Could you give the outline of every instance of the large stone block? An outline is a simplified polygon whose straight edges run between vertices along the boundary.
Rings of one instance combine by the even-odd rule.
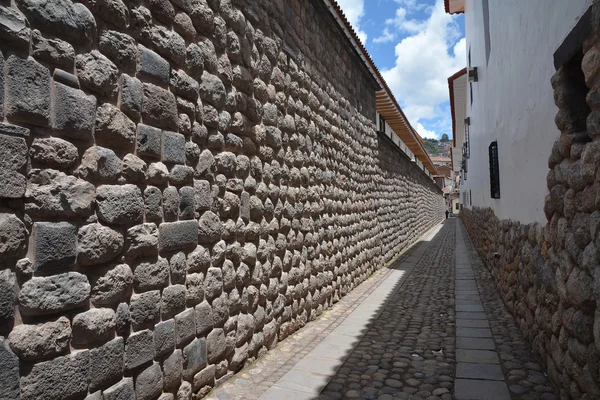
[[[184,186],[179,191],[180,198],[179,207],[179,217],[181,220],[194,219],[195,215],[195,189],[189,186]]]
[[[24,223],[15,215],[10,213],[4,213],[0,212],[0,257],[8,259],[9,258],[19,256],[25,249],[27,245],[27,241],[28,233]]]
[[[66,169],[75,165],[79,157],[77,148],[69,142],[59,138],[55,138],[35,138],[32,143],[29,153],[33,162],[53,167]]]
[[[111,384],[119,381],[123,375],[124,361],[124,340],[121,336],[116,338],[99,347],[90,350],[90,391],[104,388]]]
[[[0,7],[0,37],[7,45],[9,44],[15,47],[28,50],[31,35],[31,31],[29,28],[27,19],[17,10],[6,7]]]
[[[10,349],[7,342],[2,338],[0,336],[0,364],[3,368],[0,368],[0,398],[8,400],[20,400],[20,385],[19,362],[18,358]]]
[[[170,356],[164,360],[163,365],[163,385],[165,390],[169,390],[178,387],[181,381],[183,370],[183,359],[182,350],[176,349]]]
[[[93,132],[96,116],[96,106],[97,102],[95,97],[91,95],[87,95],[81,90],[70,87],[54,81],[54,89],[53,93],[54,99],[52,110],[51,120],[53,129],[57,131],[62,135],[70,137],[74,139],[85,141],[91,140]]]
[[[193,379],[193,376],[207,365],[206,340],[205,338],[195,338],[191,343],[184,347],[183,352],[183,378],[189,381]]]
[[[134,72],[136,67],[137,55],[136,41],[132,37],[124,33],[111,30],[104,30],[99,38],[99,50],[114,62],[118,66],[127,71]]]
[[[121,233],[103,225],[97,223],[86,225],[79,229],[77,251],[77,258],[80,265],[86,266],[99,264],[107,262],[111,260],[121,253],[124,243],[124,239]]]
[[[160,316],[160,302],[161,296],[158,290],[138,294],[134,294],[131,299],[130,308],[131,321],[135,329],[141,329],[145,327],[153,327],[156,320],[158,320]]]
[[[176,221],[179,214],[179,193],[175,186],[168,186],[163,192],[163,210],[165,221]]]
[[[143,87],[144,93],[144,97],[142,105],[142,115],[145,122],[158,127],[170,129],[177,129],[178,119],[178,114],[175,96],[171,92],[149,83],[144,83]]]
[[[0,322],[8,324],[13,317],[16,304],[15,281],[15,275],[11,270],[5,269],[0,272]]]
[[[162,161],[166,163],[179,164],[185,163],[186,156],[185,145],[185,137],[181,134],[175,132],[165,131],[163,132],[162,147]]]
[[[171,285],[163,290],[162,299],[161,310],[162,318],[166,319],[170,318],[174,316],[185,309],[186,301],[186,285]]]
[[[71,335],[71,326],[68,318],[61,317],[55,321],[36,325],[30,325],[24,324],[15,326],[9,335],[10,345],[13,351],[22,359],[26,361],[37,361],[54,358],[68,352]]]
[[[77,73],[82,85],[95,92],[101,95],[112,99],[116,97],[118,90],[118,70],[115,64],[97,50],[93,50],[89,53],[76,55],[76,65]]]
[[[140,190],[137,186],[130,184],[124,185],[103,185],[97,188],[98,217],[102,221],[109,224],[122,225],[133,225],[142,221],[144,213],[144,204],[142,195]]]
[[[157,260],[148,260],[144,259],[134,267],[134,285],[137,292],[141,292],[156,289],[161,289],[167,286],[169,282],[169,266],[167,260],[159,256]]]
[[[175,348],[175,321],[172,319],[161,322],[155,326],[154,331],[155,357],[161,357],[170,354]]]
[[[195,202],[196,210],[200,211],[209,210],[212,205],[212,193],[211,189],[210,182],[206,180],[194,180]]]
[[[200,96],[202,100],[215,107],[218,109],[224,106],[226,97],[226,91],[225,87],[223,83],[220,78],[204,70],[202,77],[199,87]]]
[[[163,84],[168,84],[170,76],[170,65],[168,61],[153,51],[141,45],[138,45],[138,50],[139,56],[138,60],[140,73]]]
[[[141,113],[143,96],[143,86],[141,81],[135,77],[131,77],[125,74],[122,74],[121,83],[122,88],[121,93],[121,110],[130,117],[136,120],[140,117]]]
[[[215,328],[207,335],[206,342],[208,362],[212,364],[217,363],[222,360],[225,354],[226,348],[226,342],[225,335],[222,328]]]
[[[147,329],[142,331],[131,334],[126,340],[125,349],[124,364],[125,370],[132,370],[154,359],[155,353],[155,348],[153,336],[153,332]]]
[[[85,305],[90,297],[90,285],[86,276],[76,272],[69,272],[46,277],[35,277],[23,284],[19,293],[19,304],[22,315],[33,316],[47,315],[59,313]]]
[[[187,342],[196,335],[196,331],[194,313],[194,309],[189,309],[180,313],[175,316],[176,332],[176,342],[178,346],[179,346]]]
[[[162,132],[160,129],[150,126],[142,124],[138,124],[138,136],[137,140],[138,144],[137,149],[138,154],[144,155],[160,159],[161,158],[162,144]]]
[[[153,400],[161,394],[163,388],[162,371],[159,363],[155,362],[139,373],[135,379],[135,392],[137,400]]]
[[[56,35],[76,44],[84,45],[88,45],[92,43],[96,29],[96,22],[91,12],[84,5],[77,3],[73,3],[68,0],[18,0],[17,3],[19,7],[27,17],[32,25],[36,26],[43,30]]]
[[[135,399],[135,393],[133,385],[133,378],[123,378],[123,379],[102,392],[104,396],[104,400],[128,400]]]
[[[95,138],[97,143],[106,147],[124,149],[130,151],[134,149],[136,137],[136,124],[128,118],[126,114],[122,112],[116,107],[109,103],[103,103],[97,110],[95,125]]]
[[[105,306],[118,304],[120,302],[127,300],[130,296],[133,285],[133,274],[130,268],[127,264],[118,264],[95,270],[90,276],[91,288],[91,300],[94,305],[99,306]]]
[[[222,231],[222,224],[219,218],[216,214],[211,211],[207,211],[202,214],[199,220],[198,225],[198,243],[212,243],[217,242],[220,238]]]
[[[38,29],[32,31],[32,54],[35,58],[48,61],[69,70],[73,68],[75,57],[75,52],[72,45],[60,39],[54,38],[44,38]]]
[[[137,225],[128,229],[126,237],[126,254],[128,258],[138,258],[142,256],[155,256],[158,252],[158,230],[155,223],[143,223],[145,224]],[[160,197],[160,190],[157,189]]]
[[[196,246],[198,242],[198,224],[194,219],[189,221],[182,221],[166,223],[162,223],[159,227],[159,247],[161,251],[172,251]]]
[[[27,181],[23,174],[27,161],[28,148],[24,138],[14,137],[0,134],[0,181],[3,183],[0,186],[0,198],[17,198],[22,197],[25,193]]]
[[[56,217],[65,218],[89,216],[93,211],[93,207],[96,196],[96,191],[94,185],[85,181],[52,169],[38,170],[31,170],[29,176],[29,181],[25,195],[26,199],[25,208],[26,212],[31,215],[45,218],[52,217]]]
[[[103,343],[114,337],[115,329],[115,314],[113,310],[109,308],[94,308],[76,315],[73,319],[73,342],[77,344]]]
[[[84,0],[83,3],[85,3],[90,10],[94,13],[94,15],[107,21],[122,29],[129,28],[129,11],[123,0]]]
[[[207,301],[204,301],[195,307],[195,316],[197,335],[205,335],[212,330],[213,326],[213,322],[212,309],[210,305]]]
[[[5,70],[6,74],[5,88],[6,102],[5,106],[7,118],[33,125],[45,126],[49,126],[50,108],[50,73],[48,69],[31,58],[25,59],[11,55],[6,62]]]
[[[75,263],[77,255],[77,229],[75,225],[67,222],[36,222],[33,226],[32,236],[33,240],[31,255],[34,270],[38,271],[42,271],[72,266]]]
[[[86,395],[88,388],[89,358],[89,351],[84,351],[71,356],[65,356],[56,358],[50,361],[42,362],[34,365],[29,373],[21,378],[21,398],[30,400],[47,399],[59,399],[74,398]]]

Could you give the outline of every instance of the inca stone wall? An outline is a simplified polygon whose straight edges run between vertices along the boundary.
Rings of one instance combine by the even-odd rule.
[[[0,9],[0,273],[0,399],[189,399],[203,394],[317,316],[440,219],[442,193],[407,159],[377,140],[375,125],[375,82],[321,1],[189,0],[83,0],[1,0]]]
[[[494,276],[508,308],[518,322],[523,333],[546,365],[550,380],[558,388],[562,399],[600,399],[600,284],[600,195],[600,56],[600,40],[597,32],[600,9],[595,5],[592,14],[593,31],[583,43],[583,52],[558,70],[552,80],[555,103],[559,110],[555,120],[561,133],[548,160],[550,170],[547,179],[549,193],[545,202],[545,211],[548,222],[544,227],[537,224],[523,225],[516,221],[499,220],[490,209],[462,210],[461,215],[473,241]]]

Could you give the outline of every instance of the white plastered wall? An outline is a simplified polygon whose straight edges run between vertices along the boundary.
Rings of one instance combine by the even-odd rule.
[[[546,221],[543,209],[545,197],[547,193],[546,178],[548,171],[547,161],[553,144],[560,134],[553,120],[558,110],[554,104],[550,80],[554,72],[553,54],[590,5],[593,0],[489,0],[490,57],[486,63],[484,23],[482,0],[466,0],[465,21],[468,54],[470,48],[471,66],[478,67],[478,82],[472,83],[473,99],[472,106],[467,86],[467,114],[470,118],[470,155],[467,179],[461,187],[461,192],[470,190],[472,206],[492,207],[499,218],[518,220],[525,223]],[[490,192],[488,147],[495,139],[498,143],[501,199],[491,199]]]

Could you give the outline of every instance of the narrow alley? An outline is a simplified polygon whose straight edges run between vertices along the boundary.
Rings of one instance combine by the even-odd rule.
[[[475,252],[461,222],[451,218],[431,230],[415,245],[387,268],[383,268],[326,312],[320,318],[279,343],[277,347],[209,394],[208,399],[264,399],[308,400],[351,399],[407,399],[416,398],[439,399],[556,399],[554,392],[502,302],[491,277]]]

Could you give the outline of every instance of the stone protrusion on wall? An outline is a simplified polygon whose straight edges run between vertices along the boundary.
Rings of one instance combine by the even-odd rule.
[[[600,104],[598,93],[600,87],[599,6],[595,3],[592,9],[591,33],[585,38],[581,51],[558,69],[551,82],[558,111],[554,120],[561,133],[554,145],[548,160],[549,171],[547,176],[548,194],[545,200],[544,210],[548,221],[545,226],[498,219],[491,209],[462,210],[461,215],[473,241],[495,278],[506,305],[517,321],[522,332],[546,366],[550,380],[559,389],[561,398],[568,399],[599,398],[600,394],[600,321],[599,296],[600,269],[598,265],[600,258],[600,198],[597,193],[600,186]]]
[[[0,4],[0,363],[0,399],[147,399],[201,396],[319,315],[440,220],[442,207],[441,193],[418,167],[375,133],[375,84],[321,1],[204,1],[17,0]]]

